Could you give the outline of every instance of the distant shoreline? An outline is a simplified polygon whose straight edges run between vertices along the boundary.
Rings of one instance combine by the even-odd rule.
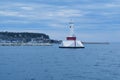
[[[49,43],[0,43],[0,46],[51,46],[53,44]]]
[[[18,42],[12,43],[8,42],[10,43],[0,43],[0,46],[52,46],[52,43],[30,43],[32,42],[24,43]],[[81,42],[84,44],[111,44],[108,42]]]
[[[84,44],[111,44],[108,42],[81,42]]]

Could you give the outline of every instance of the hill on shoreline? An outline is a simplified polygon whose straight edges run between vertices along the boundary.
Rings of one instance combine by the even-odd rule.
[[[12,42],[10,43],[17,42],[21,42],[25,43],[30,42],[45,43],[49,42],[50,43],[55,42],[55,40],[50,39],[49,35],[43,33],[39,33],[25,32],[0,32],[0,42]]]

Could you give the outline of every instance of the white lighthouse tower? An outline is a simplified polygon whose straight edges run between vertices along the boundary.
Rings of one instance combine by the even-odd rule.
[[[77,39],[74,33],[74,23],[72,22],[73,21],[69,22],[70,27],[69,25],[70,33],[68,37],[66,37],[66,40],[62,41],[62,42],[59,47],[60,48],[84,48],[84,46],[80,40],[77,40]]]

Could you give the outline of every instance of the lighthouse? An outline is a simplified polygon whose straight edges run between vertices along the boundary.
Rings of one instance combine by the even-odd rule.
[[[75,36],[74,29],[74,24],[71,20],[71,22],[69,22],[69,32],[70,30],[69,35],[70,36],[66,37],[66,40],[62,41],[59,47],[60,48],[84,48],[84,46],[80,40],[77,40],[77,37]]]

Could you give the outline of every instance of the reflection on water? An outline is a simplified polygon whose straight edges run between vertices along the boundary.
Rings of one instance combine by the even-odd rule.
[[[1,46],[0,49],[0,80],[120,80],[120,53],[119,44],[100,45],[93,44],[95,45],[90,44],[88,45],[84,45],[87,47],[84,49],[59,49],[57,45],[51,46],[18,46],[14,47],[6,46]]]

